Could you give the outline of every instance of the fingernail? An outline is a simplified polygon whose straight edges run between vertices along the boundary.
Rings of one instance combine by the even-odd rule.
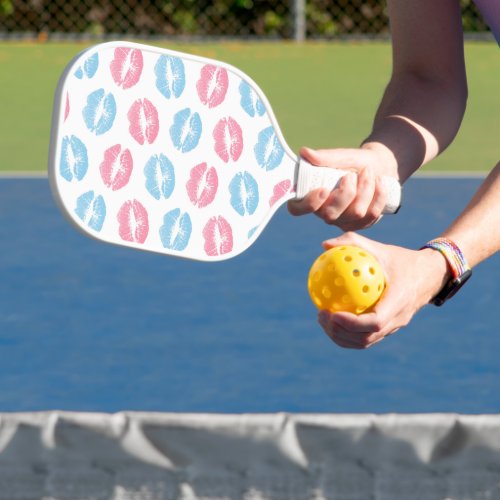
[[[328,197],[330,193],[330,192],[328,189],[324,188],[323,187],[319,193],[319,196],[320,200],[326,200]]]

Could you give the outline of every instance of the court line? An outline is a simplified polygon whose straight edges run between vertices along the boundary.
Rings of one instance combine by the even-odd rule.
[[[416,178],[435,178],[439,179],[462,178],[484,178],[488,175],[489,171],[424,171],[420,172],[417,172],[411,177]]]
[[[0,179],[34,179],[47,178],[49,174],[45,171],[0,171]]]
[[[411,177],[416,178],[432,178],[436,179],[465,178],[483,178],[488,175],[488,171],[426,171],[422,172],[417,172]],[[49,174],[45,171],[0,171],[0,179],[34,179],[47,178]]]

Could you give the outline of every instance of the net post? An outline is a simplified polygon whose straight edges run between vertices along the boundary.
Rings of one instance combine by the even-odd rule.
[[[304,41],[306,37],[306,0],[292,0],[293,4],[292,8],[293,18],[293,37],[295,41],[300,43]]]

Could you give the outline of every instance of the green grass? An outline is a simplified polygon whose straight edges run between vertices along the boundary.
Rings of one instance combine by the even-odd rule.
[[[370,130],[372,118],[390,72],[390,47],[388,43],[309,43],[302,45],[290,43],[253,43],[169,44],[172,48],[224,60],[240,68],[253,78],[263,89],[272,105],[288,144],[296,151],[302,144],[314,147],[349,147],[358,145]],[[64,43],[2,43],[0,47],[0,171],[42,171],[46,169],[53,95],[60,74],[67,63],[87,45]],[[453,145],[439,158],[425,168],[437,170],[488,170],[498,159],[498,146],[494,141],[500,128],[497,85],[500,80],[500,65],[497,46],[492,43],[469,43],[466,48],[470,94],[468,109],[462,128]]]

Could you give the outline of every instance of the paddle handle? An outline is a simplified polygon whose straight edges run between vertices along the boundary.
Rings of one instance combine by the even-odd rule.
[[[325,187],[332,190],[336,187],[340,180],[349,171],[332,168],[314,166],[299,157],[298,166],[296,188],[296,199],[302,199],[311,191],[318,188]],[[383,211],[384,214],[394,214],[400,209],[402,191],[401,186],[397,179],[392,177],[384,176],[381,181],[387,197],[386,205]]]

